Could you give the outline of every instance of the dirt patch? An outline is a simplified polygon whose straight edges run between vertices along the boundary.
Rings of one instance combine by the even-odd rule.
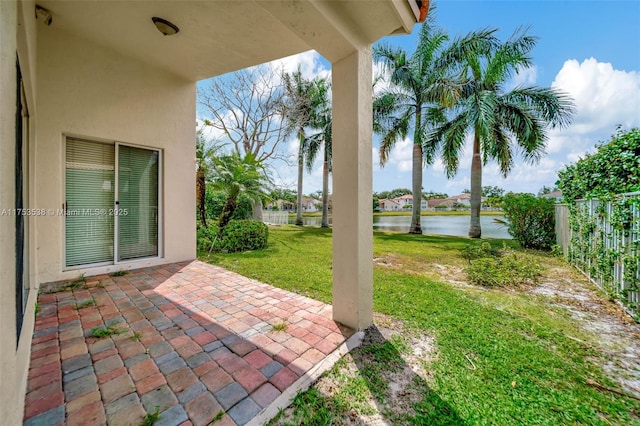
[[[598,337],[596,341],[597,349],[604,354],[609,361],[602,365],[603,369],[611,378],[619,383],[626,392],[640,397],[640,326],[624,310],[619,304],[604,295],[597,287],[581,274],[569,267],[555,267],[547,271],[537,286],[529,287],[525,290],[532,294],[548,297],[550,304],[566,309],[572,317],[579,321],[583,328],[591,332]]]
[[[337,405],[341,398],[347,398],[351,404],[358,405],[357,409],[350,409],[345,412],[337,409],[331,425],[393,425],[403,423],[400,419],[408,415],[414,415],[414,405],[422,400],[428,389],[427,383],[431,379],[428,365],[436,356],[435,339],[431,336],[408,331],[403,322],[392,317],[375,313],[375,325],[366,330],[362,345],[344,357],[337,370],[321,377],[313,387],[329,401],[328,406]],[[288,407],[273,425],[295,424],[292,407]],[[362,382],[363,377],[367,384],[358,388],[357,384]],[[346,388],[352,389],[345,393]]]

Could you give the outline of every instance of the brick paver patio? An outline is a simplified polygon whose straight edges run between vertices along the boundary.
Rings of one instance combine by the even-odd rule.
[[[137,270],[119,277],[105,275],[90,277],[79,283],[57,283],[43,286],[38,300],[39,306],[34,333],[25,409],[25,425],[121,425],[140,425],[146,413],[160,412],[159,425],[205,425],[217,418],[216,425],[245,424],[271,404],[284,391],[340,345],[353,332],[331,321],[331,307],[320,302],[255,281],[205,263],[196,261]],[[110,327],[119,333],[99,338],[91,336],[95,327]]]

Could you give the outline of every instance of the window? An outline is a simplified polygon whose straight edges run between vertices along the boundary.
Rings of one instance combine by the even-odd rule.
[[[104,143],[67,137],[66,149],[65,254],[67,267],[108,264],[135,259],[159,256],[159,231],[160,215],[159,192],[160,164],[160,151],[130,146],[118,143]]]
[[[15,251],[15,294],[17,345],[19,341],[29,288],[28,245],[28,222],[24,219],[27,217],[21,213],[28,208],[28,132],[28,113],[24,88],[19,60],[16,60],[16,69],[17,73],[16,84],[15,147]]]

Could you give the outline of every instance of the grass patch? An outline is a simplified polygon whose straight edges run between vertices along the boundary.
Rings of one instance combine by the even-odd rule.
[[[224,410],[221,410],[216,414],[209,424],[210,425],[214,424],[219,421],[223,418],[225,414]]]
[[[130,272],[127,270],[118,270],[120,271],[116,271],[110,274],[108,274],[112,277],[119,277],[127,275]]]
[[[78,303],[77,301],[76,304],[75,309],[78,310],[84,309],[88,307],[96,306],[96,303],[94,299],[92,298],[91,298]]]
[[[129,338],[134,341],[138,341],[144,336],[141,333],[137,332],[136,332]]]
[[[146,413],[144,417],[142,423],[141,421],[140,426],[151,426],[155,424],[160,418],[161,417],[159,413],[160,408],[157,405],[153,413]]]
[[[72,291],[78,289],[88,289],[84,275],[82,274],[75,280],[67,283],[63,285],[58,286],[46,291],[46,294],[50,294],[62,292],[67,291]]]
[[[91,330],[90,335],[91,337],[100,338],[101,338],[122,333],[122,330],[121,330],[116,327],[112,326],[106,327],[102,326],[100,327],[96,327]]]
[[[585,383],[592,380],[607,386],[616,387],[598,367],[605,356],[597,351],[597,337],[586,331],[562,309],[551,307],[545,298],[500,288],[457,287],[445,282],[449,268],[464,268],[470,264],[462,252],[472,241],[463,237],[421,236],[384,232],[374,232],[374,304],[374,310],[402,320],[410,327],[435,336],[438,357],[429,364],[432,376],[420,402],[414,406],[415,415],[400,421],[405,424],[527,424],[547,425],[568,424],[638,424],[636,400],[603,392]],[[210,262],[278,287],[330,303],[332,291],[331,250],[331,229],[284,226],[270,229],[269,247],[264,250],[246,253],[211,255]],[[325,424],[338,415],[349,415],[340,397],[327,398],[313,389],[293,401],[300,424]],[[358,378],[350,378],[342,391],[356,402],[367,392],[383,399],[384,383],[375,384],[375,371],[368,373],[365,368]],[[526,255],[546,268],[560,266],[562,261],[549,254],[515,249],[517,256]],[[492,250],[516,246],[512,241],[485,240]],[[388,348],[382,347],[373,349],[372,357],[383,360],[378,365],[389,367],[384,361]],[[447,268],[436,280],[434,272],[439,265]]]
[[[281,323],[275,324],[272,326],[272,330],[275,331],[285,331],[287,327],[286,323]]]

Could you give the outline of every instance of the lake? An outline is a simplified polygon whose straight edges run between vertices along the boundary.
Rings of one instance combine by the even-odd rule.
[[[430,234],[456,236],[467,236],[470,217],[466,216],[442,215],[444,216],[421,216],[421,224],[424,234]],[[411,220],[411,216],[373,216],[373,229],[383,231],[408,232]],[[494,221],[495,216],[481,216],[480,218],[483,237],[507,239],[511,239],[506,227]],[[321,217],[303,217],[303,221],[305,225],[320,226],[321,222]],[[296,219],[289,219],[289,223],[293,224]],[[504,216],[497,216],[500,220]]]

